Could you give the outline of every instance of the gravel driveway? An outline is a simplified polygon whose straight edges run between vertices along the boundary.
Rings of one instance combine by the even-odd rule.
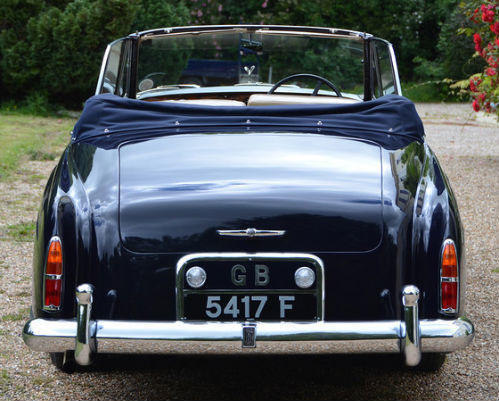
[[[99,399],[263,399],[446,400],[496,400],[499,393],[499,315],[499,125],[487,121],[477,120],[469,105],[419,104],[418,109],[425,123],[428,141],[437,154],[455,190],[465,228],[468,266],[467,311],[476,326],[476,337],[468,349],[450,355],[440,373],[423,373],[397,369],[397,356],[349,356],[207,357],[200,356],[182,357],[147,357],[113,356],[101,361],[89,371],[85,370],[73,375],[67,375],[56,370],[50,363],[47,355],[30,351],[23,343],[20,335],[30,304],[32,242],[15,242],[5,234],[7,225],[33,221],[45,181],[35,178],[40,174],[47,175],[55,162],[31,162],[25,166],[25,170],[14,183],[0,183],[0,398],[12,400]]]

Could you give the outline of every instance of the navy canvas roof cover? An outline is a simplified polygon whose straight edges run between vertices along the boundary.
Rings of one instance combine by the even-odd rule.
[[[276,132],[306,132],[347,136],[374,141],[385,147],[393,149],[403,147],[414,141],[423,141],[424,134],[423,125],[412,102],[400,95],[390,95],[371,101],[350,104],[330,105],[299,105],[244,107],[227,106],[223,107],[170,102],[153,102],[124,98],[108,94],[101,94],[88,99],[82,114],[73,131],[72,142],[88,142],[102,148],[111,148],[126,140],[135,139],[143,139],[151,136],[201,132],[253,132],[257,131]]]

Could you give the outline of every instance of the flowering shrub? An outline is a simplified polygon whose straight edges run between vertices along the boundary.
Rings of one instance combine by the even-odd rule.
[[[487,63],[482,73],[476,74],[470,77],[469,82],[469,87],[473,96],[473,101],[472,106],[475,111],[484,111],[488,113],[495,113],[499,116],[499,0],[488,0],[484,1],[472,0],[466,6],[468,15],[474,24],[475,32],[466,31],[469,34],[473,33],[473,40],[476,52],[475,56],[483,58]]]

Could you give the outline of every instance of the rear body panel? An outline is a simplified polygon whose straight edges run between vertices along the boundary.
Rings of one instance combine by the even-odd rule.
[[[329,136],[309,134],[209,134],[169,136],[143,142],[126,144],[120,147],[120,230],[124,247],[133,252],[142,253],[246,251],[273,252],[366,252],[378,247],[382,237],[381,178],[381,160],[380,147],[374,144]],[[217,229],[245,229],[250,227],[269,230],[276,229],[287,231],[282,236],[270,238],[232,238],[219,236]]]
[[[325,265],[325,321],[395,319],[401,317],[400,292],[403,285],[410,282],[417,284],[423,293],[419,311],[427,318],[438,318],[438,254],[443,236],[453,236],[461,253],[461,233],[455,201],[431,151],[415,141],[404,149],[389,150],[365,141],[310,134],[253,134],[218,134],[165,137],[103,149],[85,144],[72,144],[56,170],[45,196],[45,206],[39,220],[37,247],[43,254],[43,243],[62,223],[62,218],[76,221],[76,231],[65,239],[67,254],[66,262],[72,278],[66,285],[67,301],[61,311],[54,313],[40,311],[41,263],[35,263],[35,283],[34,312],[36,316],[74,317],[74,302],[71,295],[77,283],[90,282],[96,286],[94,314],[98,317],[124,319],[175,320],[175,268],[180,257],[193,252],[306,252],[318,256]],[[255,238],[220,237],[215,231],[219,229],[244,229],[249,228],[287,230],[283,237]],[[200,143],[198,148],[172,150],[172,141],[191,146],[194,138]],[[72,216],[63,215],[51,205],[71,204]],[[233,146],[232,153],[222,154],[218,147],[221,142]],[[281,148],[294,157],[285,161]],[[347,147],[351,156],[350,160],[341,155]],[[150,149],[149,158],[137,150]],[[210,164],[216,167],[209,175],[206,170]],[[283,147],[275,147],[278,139]]]

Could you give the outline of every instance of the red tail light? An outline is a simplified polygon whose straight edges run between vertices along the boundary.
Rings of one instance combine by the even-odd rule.
[[[51,279],[45,278],[45,302],[44,307],[51,309],[59,308],[60,307],[62,288],[62,284],[60,279]]]
[[[458,309],[459,293],[459,283],[458,264],[456,248],[454,242],[448,238],[443,245],[441,260],[441,286],[440,290],[441,308],[441,312],[446,313],[456,313]]]
[[[63,262],[61,241],[59,237],[54,237],[50,240],[45,269],[44,282],[44,309],[49,310],[59,310],[61,303],[62,287]]]

